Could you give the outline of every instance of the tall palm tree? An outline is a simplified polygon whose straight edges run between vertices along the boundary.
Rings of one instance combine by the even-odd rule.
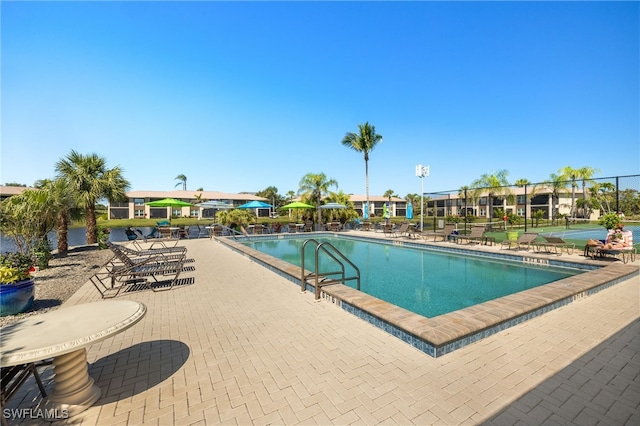
[[[563,179],[571,182],[572,192],[572,197],[570,213],[570,218],[576,218],[576,205],[575,198],[576,198],[575,194],[577,186],[577,180],[579,177],[579,171],[569,166],[565,166],[558,171],[559,174]]]
[[[589,205],[587,197],[588,196],[586,187],[588,182],[592,181],[592,177],[601,171],[588,165],[577,170],[577,177],[581,180],[583,195],[583,215],[585,218],[588,217],[588,213],[587,209]]]
[[[180,174],[174,179],[181,181],[174,186],[175,187],[182,185],[182,190],[187,190],[187,178],[184,174]]]
[[[57,177],[65,179],[68,183],[69,187],[78,207],[84,209],[86,224],[86,236],[87,244],[93,244],[97,242],[96,202],[101,198],[106,198],[111,201],[126,200],[126,192],[129,187],[129,183],[122,175],[123,170],[119,167],[108,169],[104,158],[95,154],[83,155],[73,150],[70,154],[56,163]]]
[[[551,173],[549,179],[541,184],[550,188],[552,197],[552,224],[556,224],[558,212],[558,208],[555,206],[558,204],[560,196],[565,192],[567,184],[565,177],[560,174]]]
[[[512,194],[508,187],[510,185],[507,179],[508,174],[508,170],[501,170],[493,174],[484,174],[478,179],[472,183],[472,186],[488,190],[488,199],[489,221],[492,222],[493,212],[493,198],[497,196],[509,197]]]
[[[324,173],[320,173],[316,174],[312,173],[308,173],[303,177],[299,183],[299,187],[298,194],[303,196],[307,200],[315,204],[317,212],[318,222],[317,221],[318,226],[321,222],[321,211],[319,207],[321,204],[322,197],[328,194],[331,186],[337,187],[339,183],[334,179],[328,179]]]
[[[359,132],[358,134],[351,132],[346,133],[341,142],[344,146],[348,147],[360,153],[364,153],[366,184],[366,202],[369,206],[369,179],[368,168],[369,154],[378,143],[382,142],[383,136],[376,133],[375,126],[371,125],[367,122],[363,124],[358,124]]]
[[[68,250],[68,230],[71,219],[79,217],[78,211],[75,207],[75,200],[70,190],[68,182],[63,178],[58,178],[54,180],[40,180],[35,183],[34,187],[47,192],[48,201],[49,207],[54,217],[55,226],[57,238],[57,247],[58,253],[66,253]]]

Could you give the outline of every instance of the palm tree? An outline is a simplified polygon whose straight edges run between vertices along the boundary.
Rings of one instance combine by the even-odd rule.
[[[570,213],[570,218],[576,218],[576,210],[575,193],[577,186],[577,180],[579,176],[579,171],[570,167],[571,166],[566,166],[558,171],[559,174],[563,179],[571,182],[572,190],[572,197]]]
[[[59,178],[65,179],[68,183],[70,191],[74,198],[77,206],[85,210],[86,230],[86,236],[87,244],[93,244],[97,242],[96,202],[101,198],[106,198],[111,201],[126,199],[126,192],[129,187],[129,182],[124,178],[121,167],[107,168],[105,159],[95,154],[83,155],[73,150],[68,156],[58,161],[55,168]]]
[[[601,172],[598,169],[588,166],[577,169],[577,174],[578,178],[582,180],[583,200],[583,215],[585,218],[588,217],[588,213],[587,209],[589,205],[587,198],[587,183],[591,181],[591,179],[595,173]]]
[[[181,181],[174,186],[175,187],[182,185],[182,190],[187,190],[187,178],[184,174],[180,174],[174,179]]]
[[[522,178],[515,181],[514,184],[515,185],[522,188],[523,187],[527,185],[530,185],[531,183],[528,179],[524,178]]]
[[[375,126],[371,125],[367,122],[363,124],[358,124],[359,134],[351,132],[346,133],[341,142],[344,146],[348,147],[360,153],[364,153],[366,184],[366,202],[369,206],[369,181],[368,168],[369,154],[378,143],[382,142],[383,136],[376,133]]]
[[[552,224],[556,225],[558,210],[557,205],[559,201],[560,195],[565,192],[567,182],[563,176],[559,174],[550,173],[550,179],[542,183],[542,185],[546,185],[551,189],[552,201]]]
[[[48,196],[48,203],[55,220],[55,226],[57,237],[57,247],[58,253],[66,253],[68,250],[68,228],[72,218],[79,218],[78,210],[75,207],[75,200],[70,190],[68,182],[63,178],[58,178],[54,180],[40,180],[35,183],[34,187],[38,188],[42,191],[46,191]]]
[[[512,194],[508,187],[510,185],[507,179],[508,174],[508,170],[501,170],[494,174],[484,174],[478,179],[471,184],[475,187],[488,189],[488,200],[489,220],[491,223],[493,215],[493,203],[492,199],[497,196],[509,197]]]
[[[327,179],[327,176],[323,173],[316,174],[308,173],[300,180],[298,194],[303,196],[307,200],[316,205],[318,221],[317,224],[321,224],[321,211],[319,207],[321,204],[322,197],[329,193],[329,187],[333,186],[337,187],[338,185],[337,181],[333,179]]]

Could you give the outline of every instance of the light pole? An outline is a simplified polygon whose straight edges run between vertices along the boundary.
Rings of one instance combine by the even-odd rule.
[[[429,177],[429,166],[423,166],[419,164],[415,169],[417,177],[421,178],[421,207],[420,211],[421,215],[420,226],[420,231],[423,232],[424,210],[424,177]]]

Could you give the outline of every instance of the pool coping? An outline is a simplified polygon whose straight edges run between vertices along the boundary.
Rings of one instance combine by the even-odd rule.
[[[379,243],[431,249],[475,256],[486,256],[539,264],[587,268],[586,272],[531,289],[523,291],[435,317],[428,318],[341,284],[324,287],[321,293],[321,300],[332,303],[399,338],[433,357],[438,357],[525,321],[595,293],[639,274],[638,265],[615,262],[606,264],[586,258],[565,260],[555,254],[505,251],[499,252],[494,248],[480,245],[464,245],[445,242],[435,243],[395,238],[385,238],[375,234],[367,235],[349,235],[343,232],[322,232],[318,233],[305,233],[304,237],[325,236],[335,236],[365,240],[374,240]],[[300,267],[247,247],[231,237],[215,237],[218,241],[235,251],[249,257],[256,262],[294,283],[300,288]],[[258,240],[300,238],[300,234],[269,234],[251,238]],[[306,289],[313,292],[315,288],[312,283],[306,282]]]

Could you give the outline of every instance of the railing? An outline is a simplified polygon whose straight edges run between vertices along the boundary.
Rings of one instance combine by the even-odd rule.
[[[360,290],[360,269],[354,264],[329,242],[323,242],[321,243],[314,239],[309,239],[303,242],[301,249],[301,291],[305,293],[307,279],[313,277],[315,286],[315,299],[319,301],[321,288],[323,286],[340,283],[344,284],[350,280],[356,280],[357,290]],[[315,252],[315,258],[314,272],[305,275],[305,251],[306,245],[311,242],[316,245]],[[319,253],[322,251],[332,259],[340,266],[340,270],[323,272],[319,272]],[[345,277],[345,263],[349,264],[356,272],[355,276]],[[341,278],[331,279],[327,278],[338,274]]]

